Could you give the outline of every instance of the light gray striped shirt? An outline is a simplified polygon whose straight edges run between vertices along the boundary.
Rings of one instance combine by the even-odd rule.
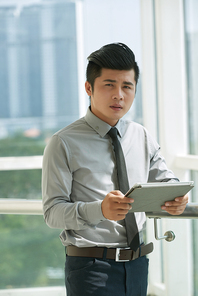
[[[101,120],[97,117],[88,109],[86,116],[59,131],[53,135],[45,149],[43,160],[42,186],[44,217],[46,222],[50,227],[63,229],[60,237],[63,245],[75,245],[79,247],[95,246],[118,247],[127,247],[126,230],[124,224],[119,221],[111,221],[104,218],[101,208],[101,204],[104,198],[109,192],[118,188],[116,173],[115,159],[111,139],[107,134],[111,126]],[[175,178],[174,174],[168,169],[163,158],[160,154],[160,147],[147,131],[144,127],[134,122],[121,119],[116,126],[119,133],[119,137],[125,157],[128,175],[129,183],[131,187],[138,182],[160,182]],[[146,218],[144,213],[135,213],[137,224],[140,231],[143,227]]]

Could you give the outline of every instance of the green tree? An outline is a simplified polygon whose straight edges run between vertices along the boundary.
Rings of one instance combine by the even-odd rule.
[[[41,198],[41,170],[20,170],[16,171],[0,171],[0,198],[27,198],[34,199]],[[0,157],[15,156],[21,156],[42,155],[44,150],[45,144],[44,140],[40,137],[35,139],[25,137],[21,135],[16,135],[16,136],[0,140]]]
[[[9,288],[29,287],[59,285],[63,285],[64,255],[64,248],[58,238],[60,230],[52,230],[47,227],[42,216],[14,215],[0,215],[0,289]],[[0,171],[0,198],[27,198],[36,199],[41,198],[41,170],[22,170],[20,171]],[[19,134],[10,138],[0,139],[0,157],[17,156],[42,155],[45,145],[44,138],[40,137],[35,139],[27,138]]]

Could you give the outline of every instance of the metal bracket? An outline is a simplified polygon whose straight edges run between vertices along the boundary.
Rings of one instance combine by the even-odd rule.
[[[175,235],[173,231],[167,231],[164,235],[164,236],[159,237],[158,235],[158,231],[157,220],[161,218],[154,218],[154,226],[155,238],[156,240],[160,240],[164,239],[169,242],[173,241],[175,239]]]

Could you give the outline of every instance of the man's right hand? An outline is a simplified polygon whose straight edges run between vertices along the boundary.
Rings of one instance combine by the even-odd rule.
[[[112,191],[106,195],[101,205],[102,209],[103,216],[107,219],[117,221],[125,219],[125,217],[128,212],[128,211],[133,207],[129,204],[134,202],[135,201],[131,198],[125,197],[122,192],[118,191],[120,190],[114,190],[116,191]]]

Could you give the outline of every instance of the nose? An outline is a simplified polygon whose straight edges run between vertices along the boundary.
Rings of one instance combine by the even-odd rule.
[[[112,98],[115,100],[115,99],[118,100],[123,100],[124,98],[122,89],[119,87],[117,87],[113,94]]]

